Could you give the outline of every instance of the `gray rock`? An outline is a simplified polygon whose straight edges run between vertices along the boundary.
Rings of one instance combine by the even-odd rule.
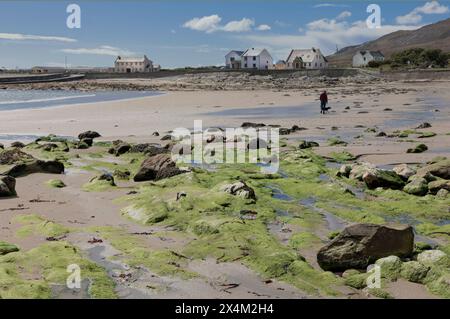
[[[134,181],[138,182],[143,181],[158,180],[166,178],[177,175],[184,172],[177,168],[175,163],[168,154],[159,154],[148,158],[144,160],[138,172],[134,177]]]
[[[90,131],[87,131],[79,134],[78,137],[79,140],[82,140],[86,138],[94,139],[102,136],[97,132],[88,130]]]
[[[6,197],[15,196],[16,194],[15,188],[16,182],[15,178],[7,175],[0,175],[0,197]]]
[[[24,176],[35,173],[43,173],[60,174],[64,173],[64,164],[56,160],[46,161],[39,160],[35,160],[30,162],[19,164],[16,165],[6,172],[6,176],[7,175],[14,177],[19,177]]]
[[[395,172],[386,170],[376,169],[367,171],[363,174],[362,179],[364,181],[368,188],[373,189],[380,187],[384,188],[397,189],[402,189],[405,183]]]
[[[224,185],[221,189],[223,191],[232,195],[240,197],[246,199],[251,199],[256,200],[256,196],[254,190],[250,187],[244,182],[240,181],[235,183],[231,184]]]
[[[428,192],[428,183],[426,179],[422,177],[414,176],[414,177],[410,179],[409,183],[404,186],[403,191],[409,194],[415,195],[418,196],[423,196],[427,194]]]
[[[416,171],[406,164],[402,164],[395,166],[392,170],[398,175],[405,180],[406,180],[415,174],[416,174]]]
[[[335,239],[320,249],[317,255],[318,264],[325,270],[336,271],[343,271],[347,269],[364,269],[370,264],[381,258],[390,256],[407,257],[411,255],[413,251],[414,241],[414,235],[412,227],[407,225],[384,225],[386,226],[371,224],[357,224],[346,227]]]

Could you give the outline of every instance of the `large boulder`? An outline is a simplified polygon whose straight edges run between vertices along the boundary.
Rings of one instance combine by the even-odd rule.
[[[363,175],[367,172],[374,172],[377,170],[376,166],[370,163],[364,162],[360,162],[362,163],[358,163],[351,165],[351,169],[349,175],[347,176],[351,179],[362,181]]]
[[[428,192],[428,183],[426,179],[422,177],[417,176],[413,176],[410,180],[408,184],[404,186],[403,191],[407,192],[406,193],[418,196],[423,196],[427,194]]]
[[[78,137],[79,140],[82,140],[86,138],[92,139],[97,138],[102,136],[98,133],[99,132],[89,130],[89,131],[84,132],[79,134]]]
[[[418,255],[417,257],[417,261],[425,265],[430,266],[439,266],[450,267],[450,257],[444,252],[440,250],[426,250]]]
[[[402,164],[395,166],[392,170],[403,179],[406,180],[407,180],[412,176],[416,174],[416,171],[406,164]]]
[[[345,228],[337,237],[320,249],[317,255],[317,260],[319,264],[324,270],[337,271],[343,271],[347,269],[364,269],[370,264],[381,258],[391,256],[406,257],[411,255],[413,251],[414,241],[413,227],[406,225],[386,225],[364,224],[355,224]]]
[[[374,189],[380,187],[394,189],[402,189],[405,183],[395,172],[391,171],[384,170],[378,169],[371,170],[367,171],[363,174],[362,179],[365,183],[369,189]]]
[[[129,143],[123,142],[112,146],[108,151],[110,154],[114,154],[115,156],[119,156],[126,153],[131,150],[131,146]]]
[[[46,161],[39,160],[35,160],[30,162],[18,164],[13,167],[4,174],[14,177],[19,177],[24,176],[35,173],[43,173],[60,174],[64,173],[64,164],[56,160]]]
[[[256,200],[256,196],[254,190],[250,187],[244,182],[242,181],[237,182],[232,184],[228,184],[221,187],[221,190],[232,195],[240,197],[244,199],[251,199]]]
[[[143,181],[158,180],[181,174],[183,171],[177,168],[176,163],[171,159],[170,155],[166,154],[159,154],[148,158],[144,160],[138,172],[134,177],[134,181],[138,182]]]
[[[440,190],[444,189],[445,190],[450,191],[450,180],[446,180],[440,179],[439,180],[433,181],[428,184],[428,188],[430,193],[435,194],[437,194]]]
[[[12,148],[14,149],[11,149],[0,152],[0,165],[9,165],[14,164],[18,162],[22,162],[26,161],[33,160],[33,156],[24,152],[21,150],[17,148]]]
[[[15,178],[7,175],[0,175],[0,197],[7,197],[16,195],[15,188],[16,182]]]
[[[442,160],[438,162],[418,169],[417,174],[418,175],[422,176],[427,174],[428,173],[434,176],[439,177],[445,179],[450,179],[450,159],[445,159],[447,160]]]

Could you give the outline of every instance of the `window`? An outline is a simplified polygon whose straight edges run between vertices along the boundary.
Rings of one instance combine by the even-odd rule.
[[[247,68],[247,62],[244,67]]]
[[[253,61],[256,61],[256,56],[253,56]]]
[[[232,57],[230,59],[231,62],[235,61],[235,59],[236,58]]]
[[[254,62],[253,67],[254,68],[256,68],[256,64]]]

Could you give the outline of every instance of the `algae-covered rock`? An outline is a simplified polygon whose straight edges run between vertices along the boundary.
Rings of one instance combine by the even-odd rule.
[[[381,272],[381,276],[382,278],[386,278],[390,280],[396,280],[398,277],[400,273],[402,265],[402,262],[400,258],[396,256],[388,256],[390,257],[385,257],[377,260],[375,264],[379,266],[380,266]]]
[[[448,190],[444,189],[440,189],[436,194],[436,197],[441,199],[445,199],[447,198],[449,193],[450,193]]]
[[[141,207],[137,207],[132,205],[127,207],[122,210],[123,215],[127,216],[133,220],[142,224],[152,224],[161,222],[168,218],[168,210],[149,210]]]
[[[388,292],[380,288],[371,288],[367,289],[367,291],[369,294],[377,298],[386,299],[394,299],[394,297]]]
[[[368,171],[363,174],[362,179],[364,181],[368,188],[373,189],[380,187],[394,189],[399,189],[403,188],[404,184],[405,184],[401,177],[394,172],[385,170],[377,169]]]
[[[129,170],[121,170],[117,169],[113,171],[113,176],[119,179],[126,180],[128,180],[129,179],[131,174]]]
[[[58,179],[52,179],[48,181],[47,180],[47,185],[54,188],[62,188],[66,187],[65,183],[62,180]]]
[[[417,283],[423,283],[424,279],[425,279],[430,268],[427,266],[419,262],[415,261],[410,261],[402,264],[401,269],[401,273],[400,271],[401,276],[409,281]]]
[[[15,148],[3,151],[0,152],[0,165],[11,165],[20,162],[30,161],[34,159],[32,155],[26,153],[19,149]]]
[[[366,273],[357,273],[359,274],[354,273],[354,274],[347,276],[346,276],[344,281],[345,285],[349,286],[356,289],[362,289],[366,287],[367,285],[367,280],[368,274]]]
[[[354,269],[348,269],[346,270],[342,273],[342,277],[345,278],[351,277],[352,276],[361,274],[361,271]]]
[[[428,165],[417,170],[417,174],[421,176],[422,176],[428,173],[437,177],[438,177],[449,180],[450,178],[450,159],[446,159],[430,165]]]
[[[19,141],[18,141],[11,143],[11,147],[14,148],[24,148],[26,145],[23,143]]]
[[[407,151],[407,153],[422,153],[428,150],[428,147],[424,144],[419,144],[417,145],[413,148],[409,148]]]
[[[411,178],[408,184],[404,186],[403,191],[404,191],[409,194],[419,196],[423,196],[427,194],[428,192],[428,183],[426,179],[422,177],[414,176],[415,177]]]
[[[412,227],[407,225],[392,225],[386,226],[371,224],[356,224],[347,227],[334,239],[329,243],[320,249],[317,255],[318,264],[325,270],[336,271],[341,271],[352,268],[357,269],[364,269],[370,264],[381,258],[393,255],[403,257],[409,256],[413,253],[414,235]]]
[[[111,174],[102,174],[102,175],[92,178],[87,184],[83,185],[83,190],[91,192],[100,192],[105,191],[111,188],[116,186],[114,178]]]
[[[0,197],[7,197],[16,195],[15,187],[16,183],[16,182],[15,178],[7,175],[0,175]]]
[[[343,165],[342,165],[336,175],[339,177],[345,176],[343,177],[349,177],[350,174],[352,170],[352,165],[345,164]]]
[[[299,149],[308,149],[310,148],[317,147],[320,145],[316,142],[312,141],[308,141],[302,140],[304,141],[301,141],[299,145]]]
[[[354,179],[357,180],[362,181],[363,175],[368,172],[376,172],[377,169],[374,164],[364,162],[360,163],[352,164],[351,169],[349,176],[350,179]]]
[[[20,250],[19,249],[16,245],[12,244],[2,241],[0,241],[0,256],[3,255],[5,255],[12,252],[16,252]]]
[[[450,259],[445,252],[444,252],[440,250],[428,250],[421,253],[417,256],[417,261],[425,265],[432,266],[440,266],[449,267],[450,265]]]
[[[450,191],[450,180],[438,179],[438,180],[430,182],[428,185],[429,192],[432,194],[436,194],[442,189],[449,191]]]
[[[64,173],[64,164],[56,160],[46,161],[39,160],[35,160],[27,163],[18,164],[16,165],[6,172],[6,174],[15,177],[19,177],[24,176],[35,173],[41,173],[60,174]]]
[[[221,190],[232,195],[240,197],[244,199],[251,199],[256,200],[256,196],[254,190],[250,187],[244,182],[242,181],[237,182],[232,184],[228,184],[221,187]]]
[[[448,299],[450,299],[450,273],[446,273],[441,276],[435,280],[428,283],[427,286],[429,290],[433,293]]]

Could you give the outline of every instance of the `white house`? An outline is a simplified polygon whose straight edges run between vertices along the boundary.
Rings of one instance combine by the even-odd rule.
[[[241,69],[250,69],[267,70],[273,68],[273,58],[266,49],[258,49],[252,48],[247,50],[242,54],[241,63]]]
[[[244,51],[231,50],[225,57],[225,65],[226,69],[240,69],[241,67],[241,58],[244,53]]]
[[[353,61],[352,63],[353,67],[363,67],[367,66],[370,61],[383,62],[385,59],[384,55],[379,51],[371,51],[361,50],[356,53],[353,57]]]
[[[115,72],[124,73],[136,73],[151,72],[156,71],[153,66],[153,62],[145,55],[142,57],[126,57],[118,56],[115,62]]]
[[[309,49],[292,49],[286,61],[286,69],[322,69],[328,67],[328,61],[318,48],[313,48]]]

